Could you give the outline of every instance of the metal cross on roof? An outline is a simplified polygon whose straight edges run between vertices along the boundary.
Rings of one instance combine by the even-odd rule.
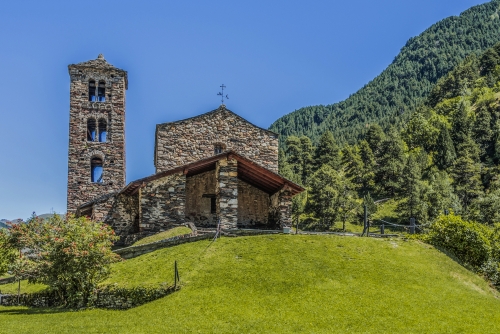
[[[224,104],[224,98],[229,99],[228,94],[224,95],[224,88],[225,88],[227,87],[223,84],[220,86],[221,88],[223,90],[216,95],[221,96],[221,103]]]

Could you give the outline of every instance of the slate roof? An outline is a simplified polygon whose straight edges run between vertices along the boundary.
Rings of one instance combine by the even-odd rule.
[[[272,194],[286,187],[290,190],[293,196],[305,190],[304,188],[285,178],[257,164],[233,151],[227,151],[220,154],[168,170],[131,182],[120,192],[129,195],[135,194],[141,187],[149,182],[177,173],[182,172],[188,177],[215,169],[216,162],[222,159],[227,158],[238,160],[238,178],[270,194]]]

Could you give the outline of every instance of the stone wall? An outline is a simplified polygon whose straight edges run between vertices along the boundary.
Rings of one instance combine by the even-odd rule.
[[[218,177],[217,182],[217,198],[218,204],[217,213],[221,223],[222,228],[236,228],[238,221],[238,183],[237,160],[233,159],[220,159],[217,164],[216,173]]]
[[[288,190],[282,188],[282,190],[274,194],[270,198],[270,214],[271,220],[275,221],[279,228],[285,226],[292,227],[292,196]]]
[[[119,190],[125,185],[125,93],[127,87],[127,72],[116,68],[106,62],[101,55],[98,59],[84,63],[69,65],[70,83],[69,139],[68,168],[67,210],[74,213],[79,206],[99,196]],[[87,122],[88,118],[107,120],[107,142],[87,141]],[[105,81],[106,102],[89,102],[88,84],[91,79],[97,83],[101,80]],[[103,183],[91,183],[91,169],[90,160],[94,157],[102,158],[103,165]]]
[[[212,201],[216,199],[216,174],[214,170],[195,175],[187,178],[186,183],[186,207],[185,214],[187,220],[193,222],[199,226],[216,226],[216,212],[212,212]]]
[[[227,109],[223,105],[218,109],[199,116],[184,120],[170,123],[158,124],[156,131],[155,160],[156,172],[164,171],[214,155],[214,146],[219,145],[225,150],[232,150],[250,159],[260,165],[274,172],[278,173],[278,135],[255,126]]]
[[[145,187],[140,190],[140,232],[160,232],[171,228],[173,224],[185,223],[185,210],[186,196],[185,192],[186,180],[186,176],[182,173],[178,173],[147,183]]]
[[[238,180],[238,227],[265,227],[268,223],[270,201],[269,194],[241,180]]]

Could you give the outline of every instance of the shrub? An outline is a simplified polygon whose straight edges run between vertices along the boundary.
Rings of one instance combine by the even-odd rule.
[[[75,307],[91,306],[93,302],[93,292],[99,282],[103,281],[109,274],[110,264],[119,260],[119,256],[111,251],[112,242],[117,239],[112,229],[106,225],[83,217],[77,218],[69,214],[64,220],[58,215],[54,215],[46,220],[34,216],[25,224],[20,224],[13,227],[10,232],[10,242],[18,249],[23,251],[22,255],[16,259],[11,268],[17,279],[23,279],[27,278],[30,283],[40,283],[48,285],[51,291],[56,292],[64,305]]]
[[[431,225],[428,236],[426,238],[428,241],[436,246],[441,247],[451,252],[460,260],[478,270],[489,258],[492,249],[491,244],[492,231],[489,228],[478,223],[465,221],[459,216],[452,214],[439,216],[436,222]]]

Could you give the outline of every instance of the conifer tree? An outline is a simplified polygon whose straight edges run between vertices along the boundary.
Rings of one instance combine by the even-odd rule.
[[[313,158],[314,148],[311,141],[309,137],[305,136],[300,136],[300,145],[302,153],[302,157],[301,176],[302,184],[307,184],[307,179],[311,176],[312,172]]]
[[[329,131],[325,131],[321,137],[320,136],[319,142],[315,150],[314,157],[314,166],[317,171],[322,165],[326,164],[333,168],[337,170],[340,166],[340,151],[338,146],[334,138],[332,133]]]
[[[346,145],[342,150],[342,164],[345,171],[345,174],[357,188],[362,187],[363,179],[363,173],[365,168],[363,162],[359,153],[359,149],[355,146]]]
[[[471,123],[469,115],[470,107],[468,103],[464,98],[459,103],[458,108],[453,115],[452,120],[452,131],[451,136],[455,145],[456,149],[470,137],[471,131]]]
[[[428,218],[432,221],[445,212],[445,210],[451,210],[456,213],[461,213],[461,207],[458,201],[458,197],[454,194],[454,190],[452,185],[452,181],[446,171],[439,171],[434,169],[430,174],[429,181],[430,186],[427,197],[428,207]]]
[[[443,170],[448,168],[453,165],[456,158],[456,154],[454,145],[448,130],[444,125],[440,131],[436,145],[435,163],[438,168]]]
[[[403,199],[398,208],[398,210],[402,218],[409,218],[413,217],[418,219],[421,221],[426,218],[426,209],[424,208],[425,204],[423,200],[423,187],[421,179],[421,169],[414,154],[411,154],[407,160],[406,164],[403,171],[401,187],[400,188],[400,195]]]
[[[374,189],[375,183],[375,170],[376,164],[374,155],[367,141],[364,140],[359,143],[359,153],[362,163],[363,161],[363,166],[361,186],[359,189],[362,194],[366,194]]]
[[[473,200],[482,194],[482,185],[480,175],[480,165],[472,157],[472,153],[467,150],[467,147],[464,147],[464,152],[461,152],[461,156],[456,160],[452,170],[453,181],[454,188],[465,214],[468,214],[468,209]]]
[[[365,139],[374,154],[377,155],[381,146],[382,143],[385,138],[385,135],[381,127],[377,124],[371,124],[365,136]]]
[[[289,136],[286,141],[286,151],[287,161],[293,173],[302,176],[302,150],[300,140],[298,137],[293,136]]]
[[[404,145],[397,131],[393,128],[389,132],[381,145],[379,157],[377,160],[376,179],[380,192],[391,196],[395,196],[401,185],[403,168],[405,164]]]

